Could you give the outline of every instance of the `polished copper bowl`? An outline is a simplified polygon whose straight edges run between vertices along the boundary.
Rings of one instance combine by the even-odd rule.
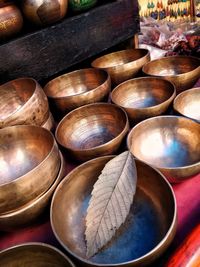
[[[0,231],[14,231],[18,229],[19,228],[26,226],[30,224],[34,221],[44,212],[48,205],[53,194],[53,193],[60,182],[65,175],[66,174],[65,167],[65,162],[63,157],[61,153],[60,152],[61,162],[60,169],[58,174],[56,178],[53,183],[48,190],[41,195],[35,198],[35,199],[21,207],[11,212],[4,214],[0,214]]]
[[[41,125],[42,127],[50,131],[54,132],[55,128],[56,128],[56,124],[54,119],[52,113],[49,113],[49,116],[45,123]]]
[[[184,116],[192,119],[195,120],[200,123],[200,87],[198,88],[194,88],[181,93],[175,98],[173,106],[175,111],[180,114]]]
[[[138,78],[126,81],[118,86],[112,91],[111,98],[112,102],[124,108],[128,115],[131,124],[136,123],[147,118],[157,116],[163,114],[167,110],[169,106],[172,102],[176,94],[175,86],[170,82],[166,80],[160,78],[152,77],[145,77],[143,78]]]
[[[59,144],[63,146],[74,158],[80,161],[86,161],[90,159],[104,155],[108,155],[113,153],[117,151],[122,141],[127,133],[129,128],[128,119],[127,115],[121,108],[111,104],[105,103],[96,103],[94,104],[90,104],[76,109],[65,116],[59,124],[56,130],[56,138]]]
[[[46,25],[54,23],[62,19],[66,14],[68,7],[68,0],[53,0],[49,1],[43,0],[23,0],[25,1],[21,1],[21,6],[25,17],[33,23],[39,25]]]
[[[95,68],[106,70],[110,75],[112,83],[116,85],[120,84],[122,82],[132,78],[135,77],[142,68],[144,64],[150,61],[150,54],[148,50],[146,49],[127,49],[129,50],[124,50],[105,55],[93,61],[91,65]]]
[[[100,102],[107,98],[110,91],[111,84],[109,75],[104,71],[90,68],[88,69],[83,69],[71,72],[58,77],[48,83],[44,88],[46,94],[51,102],[59,112],[66,114],[67,112],[84,105],[96,102]]]
[[[75,266],[68,257],[56,248],[47,244],[41,243],[36,243],[32,242],[34,243],[27,243],[18,245],[4,250],[0,252],[0,257],[1,267],[6,267],[10,266],[15,267],[42,267],[46,266],[51,267],[75,267]]]
[[[151,165],[157,168],[172,182],[180,182],[187,178],[199,173],[200,171],[200,124],[186,118],[175,116],[158,116],[160,117],[151,118],[144,121],[135,126],[128,135],[127,143],[128,147],[135,157],[146,162]]]
[[[54,194],[51,205],[51,225],[54,233],[57,239],[66,250],[70,254],[78,260],[78,266],[82,266],[83,262],[87,266],[145,266],[160,256],[163,251],[169,246],[174,236],[176,229],[176,222],[177,212],[175,196],[171,187],[162,174],[148,165],[138,160],[136,162],[138,178],[136,195],[128,217],[123,226],[117,231],[116,235],[106,247],[89,260],[86,258],[85,225],[85,217],[93,186],[105,165],[114,156],[106,156],[92,160],[81,165],[75,169],[64,178],[57,188]]]
[[[49,107],[47,98],[39,84],[33,79],[29,78],[22,78],[13,80],[0,86],[0,128],[6,127],[6,126],[23,124],[40,125],[44,123],[47,119],[49,115]]]
[[[4,39],[15,35],[22,29],[23,24],[23,20],[22,15],[20,11],[17,6],[13,4],[7,3],[4,0],[3,3],[0,3],[0,39]]]
[[[155,76],[159,77],[164,78],[170,81],[175,85],[177,92],[179,92],[193,87],[193,86],[199,78],[200,76],[200,59],[198,58],[187,56],[170,56],[172,57],[167,57],[152,61],[144,65],[142,70],[146,75],[151,76]]]
[[[17,126],[13,126],[0,129],[0,205],[0,214],[11,211],[20,207],[44,193],[52,184],[57,176],[60,166],[60,158],[58,148],[55,140],[52,134],[47,130],[38,126],[21,125]]]

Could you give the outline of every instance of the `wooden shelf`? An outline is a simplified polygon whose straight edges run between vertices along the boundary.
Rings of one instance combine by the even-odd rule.
[[[82,61],[122,42],[134,36],[139,30],[138,2],[133,0],[118,0],[95,8],[85,13],[72,17],[66,19],[57,24],[33,33],[28,34],[11,41],[0,46],[0,83],[13,79],[24,76],[32,77],[40,81],[48,78]]]

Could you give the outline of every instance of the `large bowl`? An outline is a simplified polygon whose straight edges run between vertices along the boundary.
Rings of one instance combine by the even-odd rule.
[[[177,92],[179,92],[193,87],[193,86],[196,82],[200,76],[200,59],[198,58],[187,56],[170,56],[172,57],[167,57],[152,61],[144,65],[142,70],[146,75],[151,76],[155,76],[159,77],[164,78],[170,81],[175,85]]]
[[[132,78],[136,76],[142,68],[144,64],[145,64],[150,61],[150,54],[148,50],[146,49],[126,49],[128,50],[124,50],[105,55],[93,61],[91,65],[95,68],[106,70],[110,75],[112,83],[116,85],[120,84],[122,82]]]
[[[177,214],[175,197],[171,187],[162,174],[146,164],[138,160],[136,162],[138,178],[136,194],[126,222],[116,234],[109,244],[95,256],[88,260],[86,257],[85,226],[85,217],[93,186],[106,163],[114,157],[112,156],[106,156],[95,159],[83,164],[75,169],[68,175],[63,180],[57,188],[54,194],[51,205],[51,225],[56,238],[67,251],[72,256],[79,262],[78,266],[92,266],[145,266],[161,255],[171,242],[174,236],[176,229],[176,220]]]
[[[172,182],[179,182],[200,172],[200,124],[197,123],[187,118],[175,116],[161,116],[159,117],[151,118],[144,121],[135,126],[128,135],[127,146],[136,158],[140,159],[157,168]]]
[[[56,138],[59,144],[63,146],[76,159],[80,161],[86,161],[93,158],[101,156],[106,155],[112,154],[118,150],[123,139],[127,133],[129,128],[128,119],[127,115],[121,108],[111,104],[105,103],[97,103],[95,104],[90,104],[76,109],[65,116],[59,124],[56,130]]]
[[[175,98],[173,105],[175,111],[180,114],[184,116],[192,119],[195,120],[200,123],[200,87],[198,88],[194,88],[181,93]]]
[[[110,76],[104,71],[90,68],[88,69],[84,69],[71,72],[58,77],[48,83],[44,88],[44,90],[49,99],[56,109],[62,113],[66,113],[78,107],[88,104],[96,102],[101,102],[107,98],[110,91],[111,85]]]
[[[6,267],[10,266],[15,267],[46,267],[44,266],[53,267],[75,267],[75,266],[71,261],[69,258],[56,248],[52,246],[46,244],[40,243],[24,243],[26,244],[21,244],[7,249],[0,252],[0,257],[1,267]]]
[[[0,214],[11,211],[20,207],[44,193],[52,184],[57,176],[60,166],[60,158],[58,148],[55,140],[52,134],[47,130],[38,126],[21,125],[17,126],[13,126],[0,129]]]
[[[28,225],[34,221],[44,212],[48,205],[53,194],[53,193],[63,177],[66,175],[65,164],[64,158],[63,157],[61,153],[60,154],[61,160],[61,164],[59,172],[55,180],[48,190],[43,194],[39,196],[35,199],[23,206],[19,208],[18,209],[8,213],[0,215],[0,231],[13,231],[17,230],[17,229]]]
[[[40,125],[44,123],[47,119],[49,115],[49,107],[47,98],[45,94],[40,86],[34,79],[28,78],[22,78],[14,80],[0,86],[0,128],[6,127],[6,126],[23,124]]]
[[[157,116],[163,114],[167,110],[169,106],[172,102],[176,94],[175,86],[170,82],[166,80],[160,78],[150,77],[143,77],[145,78],[140,78],[129,80],[123,83],[118,86],[112,91],[111,98],[112,102],[124,108],[128,115],[130,123],[136,123],[147,118]]]
[[[52,113],[49,113],[49,116],[48,119],[44,122],[45,123],[41,125],[42,127],[50,131],[54,132],[56,127],[56,123],[52,115]]]

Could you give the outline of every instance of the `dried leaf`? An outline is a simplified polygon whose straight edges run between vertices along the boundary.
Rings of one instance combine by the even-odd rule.
[[[116,230],[124,223],[129,213],[131,205],[132,204],[136,189],[137,177],[137,172],[134,159],[130,152],[124,152],[107,163],[97,181],[94,185],[91,198],[87,212],[86,221],[86,229],[85,233],[87,245],[87,257],[90,258],[94,255],[104,246],[110,241],[115,234]]]

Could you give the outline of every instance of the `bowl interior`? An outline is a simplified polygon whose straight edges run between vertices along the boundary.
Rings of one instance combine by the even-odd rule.
[[[200,121],[200,110],[199,112],[200,106],[200,88],[193,88],[195,89],[188,90],[178,95],[174,102],[174,108],[181,114],[190,118]]]
[[[153,165],[157,167],[164,168],[172,168],[188,166],[200,162],[200,124],[196,123],[191,120],[179,117],[172,116],[166,117],[163,116],[150,119],[142,122],[133,128],[128,137],[128,145],[131,151],[136,157]]]
[[[104,83],[108,78],[108,74],[106,72],[94,69],[82,69],[84,70],[80,70],[69,73],[61,76],[51,81],[45,86],[44,90],[48,97],[57,98],[72,96],[78,95],[94,89],[98,87]]]
[[[50,247],[45,245],[34,244],[32,245],[23,245],[16,247],[10,249],[1,253],[0,254],[1,267],[6,267],[11,266],[15,267],[20,266],[41,267],[44,267],[48,265],[50,267],[70,267],[72,266],[65,256],[56,250]]]
[[[173,221],[175,205],[171,190],[166,182],[159,173],[149,166],[137,160],[136,160],[138,179],[137,189],[135,199],[128,216],[124,224],[117,232],[114,238],[97,254],[88,261],[101,264],[115,264],[133,260],[143,256],[154,248],[163,239],[170,227]],[[84,233],[85,231],[85,217],[93,186],[105,165],[113,156],[99,158],[95,160],[85,163],[68,175],[68,182],[65,178],[57,189],[53,199],[51,210],[51,223],[58,239],[67,250],[83,260],[86,260],[86,245]]]
[[[31,79],[17,79],[19,80],[14,80],[5,84],[1,86],[0,87],[0,120],[4,120],[5,119],[20,109],[30,98],[33,94],[35,90],[36,86],[35,81]]]
[[[43,161],[47,156],[50,152],[53,146],[54,142],[53,136],[49,132],[44,129],[39,127],[25,126],[15,126],[13,127],[8,127],[0,130],[0,185],[10,182],[18,178],[33,169]]]
[[[161,76],[169,76],[178,75],[190,72],[197,68],[200,64],[200,60],[198,58],[188,57],[175,56],[173,57],[169,57],[156,60],[146,64],[143,68],[143,70],[146,74],[150,75]]]
[[[138,79],[130,80],[118,86],[112,93],[112,101],[117,104],[123,107],[128,108],[134,108],[136,109],[152,107],[158,105],[167,100],[173,95],[174,91],[174,86],[169,82],[165,80],[154,78],[140,78]]]
[[[127,63],[135,61],[147,55],[148,54],[148,50],[144,49],[131,49],[129,50],[125,50],[108,54],[96,59],[96,60],[92,62],[92,64],[94,67],[101,68],[108,68],[123,65]]]
[[[56,137],[59,142],[65,147],[76,150],[81,150],[94,148],[104,144],[110,141],[116,137],[124,130],[127,120],[125,113],[121,109],[116,106],[108,104],[95,104],[93,105],[89,105],[75,110],[70,113],[62,120],[57,129]]]

